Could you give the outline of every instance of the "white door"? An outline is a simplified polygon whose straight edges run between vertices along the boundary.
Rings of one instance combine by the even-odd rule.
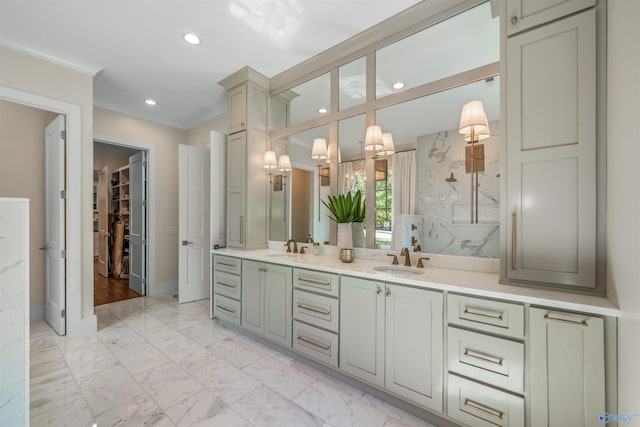
[[[107,277],[109,272],[109,256],[108,251],[109,247],[108,242],[109,237],[108,220],[109,192],[109,178],[110,176],[108,167],[104,167],[98,174],[97,202],[98,214],[98,274]]]
[[[204,299],[209,297],[210,239],[210,220],[209,216],[210,208],[210,187],[209,183],[210,163],[209,150],[185,145],[179,145],[179,303]]]
[[[146,151],[140,151],[129,158],[129,233],[130,237],[129,246],[129,288],[141,295],[146,295],[146,227],[147,219],[146,203],[147,186],[146,177]]]
[[[46,320],[58,334],[62,335],[66,334],[65,312],[65,247],[65,201],[64,197],[65,183],[65,117],[61,114],[45,128],[45,236],[46,246],[45,273],[46,289],[45,316]]]

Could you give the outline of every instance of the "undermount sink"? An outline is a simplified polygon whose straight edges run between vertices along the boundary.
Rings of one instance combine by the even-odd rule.
[[[386,265],[384,266],[378,266],[373,268],[376,272],[392,274],[400,274],[419,275],[424,274],[424,270],[409,267],[393,265]]]
[[[283,257],[285,258],[296,257],[299,255],[295,253],[288,253],[284,252],[286,253],[278,253],[268,254],[269,257]]]

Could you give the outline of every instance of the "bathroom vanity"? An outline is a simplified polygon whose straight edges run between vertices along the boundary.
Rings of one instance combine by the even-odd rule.
[[[413,254],[412,267],[392,266],[390,259],[376,251],[363,250],[352,264],[341,263],[331,247],[324,247],[326,255],[290,254],[274,244],[275,249],[250,251],[212,250],[213,274],[211,315],[222,322],[274,347],[359,386],[432,421],[434,415],[458,424],[478,426],[599,425],[598,416],[602,411],[615,412],[616,318],[620,312],[607,298],[555,291],[523,288],[499,284],[499,276],[488,261],[486,272],[437,267],[470,264],[465,257],[436,256],[422,268],[415,267],[418,254]]]

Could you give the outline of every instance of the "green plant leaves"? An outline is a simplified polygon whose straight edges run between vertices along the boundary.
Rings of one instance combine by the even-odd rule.
[[[353,196],[350,192],[346,194],[340,194],[333,196],[328,196],[328,203],[322,200],[322,202],[334,217],[329,216],[329,218],[338,223],[360,222],[364,222],[366,214],[366,203],[359,189]]]

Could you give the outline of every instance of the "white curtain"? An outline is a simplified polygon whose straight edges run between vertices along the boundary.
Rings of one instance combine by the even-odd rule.
[[[354,175],[352,162],[344,162],[339,164],[338,169],[338,194],[345,194],[348,192],[352,191],[354,183],[353,175]]]
[[[396,241],[402,242],[402,231],[401,229],[402,221],[395,221],[402,214],[414,214],[416,201],[416,150],[396,153],[391,157],[392,163],[392,215],[393,219],[392,228],[392,240],[391,247],[396,249]]]

